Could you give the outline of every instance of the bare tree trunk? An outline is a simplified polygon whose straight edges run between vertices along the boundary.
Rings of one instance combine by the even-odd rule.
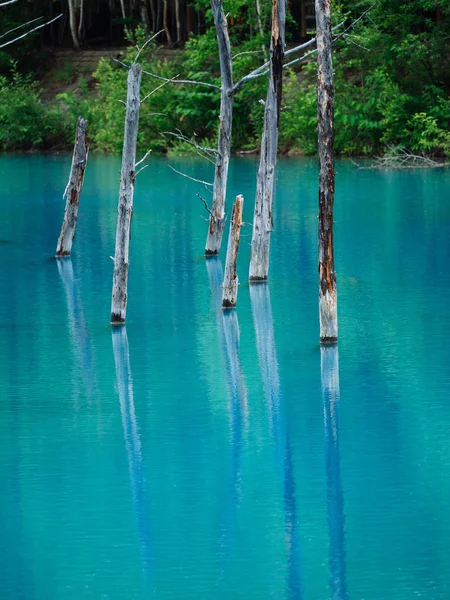
[[[192,7],[188,4],[187,3],[186,10],[186,39],[189,41],[192,30]]]
[[[345,522],[340,463],[339,440],[339,408],[340,398],[338,345],[321,345],[321,379],[323,406],[326,465],[329,544],[329,567],[331,586],[331,598],[348,599],[348,594],[346,578],[345,531]]]
[[[168,5],[167,0],[163,0],[163,25],[167,40],[168,45],[171,46],[173,45],[172,37],[171,36],[167,21],[168,11]]]
[[[69,14],[70,29],[73,42],[75,49],[79,49],[80,46],[77,33],[76,13],[74,4],[74,0],[68,0]]]
[[[178,46],[181,46],[183,42],[183,36],[181,23],[180,6],[180,0],[175,0],[175,12],[176,20],[177,38],[177,42]]]
[[[268,90],[264,113],[264,125],[262,138],[260,160],[258,172],[252,238],[250,268],[249,276],[250,282],[267,281],[269,268],[270,240],[270,234],[273,228],[272,211],[278,143],[278,130],[282,93],[282,75],[285,41],[286,0],[273,0],[272,23],[272,35],[270,51],[270,68]]]
[[[157,24],[157,20],[154,2],[156,1],[154,0],[150,0],[150,7],[152,23],[152,31],[155,32],[157,31],[157,27],[156,29]]]
[[[306,3],[305,5],[306,0],[301,0],[300,6],[301,16],[300,35],[301,39],[302,39],[306,38],[307,34],[307,16]]]
[[[84,18],[84,0],[80,0],[80,10],[79,17],[78,34],[78,38],[80,42],[82,42],[84,35],[83,36]]]
[[[264,38],[264,30],[261,15],[261,11],[260,0],[256,0],[256,9],[258,25],[259,32],[262,38],[263,36]],[[262,47],[263,54],[264,58],[264,61],[267,62],[268,58],[267,50],[265,45],[263,41],[261,48]]]
[[[129,248],[131,221],[133,212],[133,197],[135,180],[136,146],[138,130],[140,99],[140,86],[142,71],[141,65],[133,64],[129,69],[127,85],[127,98],[121,176],[115,251],[111,314],[111,324],[118,325],[125,323],[127,303],[127,291],[129,260]]]
[[[231,50],[226,19],[223,9],[222,0],[211,0],[211,4],[217,36],[221,74],[221,100],[219,122],[218,144],[216,161],[212,204],[205,250],[205,256],[217,255],[221,246],[225,220],[225,208],[228,171],[231,149],[232,116],[233,100],[232,92],[233,84]]]
[[[332,57],[331,0],[315,0],[318,74],[318,142],[319,164],[319,243],[318,247],[319,275],[319,296],[320,338],[322,342],[336,342],[338,337],[337,301],[336,278],[334,263],[333,230],[334,176],[334,89]]]
[[[64,216],[60,234],[57,245],[56,256],[61,257],[70,255],[77,222],[79,203],[88,155],[87,126],[87,121],[80,116],[77,121],[75,142],[69,181],[65,192],[66,198],[67,196]]]
[[[126,12],[124,0],[120,0],[121,9],[122,15],[122,17],[125,21],[126,17]]]
[[[232,215],[230,223],[230,228],[227,251],[224,280],[223,284],[222,303],[222,308],[232,308],[236,307],[238,288],[238,278],[236,269],[236,265],[240,239],[240,230],[242,226],[243,203],[244,199],[242,195],[237,195],[232,211]]]

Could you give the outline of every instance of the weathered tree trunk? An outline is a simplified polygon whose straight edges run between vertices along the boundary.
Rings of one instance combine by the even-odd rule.
[[[65,192],[66,198],[66,203],[64,216],[60,234],[57,245],[56,256],[61,257],[70,255],[75,232],[78,214],[79,203],[84,177],[88,155],[87,126],[87,121],[80,116],[77,121],[75,142],[69,181]]]
[[[329,567],[331,587],[331,597],[346,600],[348,596],[346,577],[345,535],[345,522],[343,496],[341,477],[339,443],[339,407],[340,399],[338,345],[321,345],[321,376],[323,407],[326,466],[329,543]]]
[[[163,25],[167,40],[168,45],[172,47],[173,43],[172,39],[168,25],[167,19],[168,13],[168,4],[167,0],[163,0]]]
[[[129,69],[127,85],[127,98],[121,176],[115,251],[111,314],[111,324],[118,325],[125,323],[127,303],[127,291],[129,260],[129,250],[130,232],[133,209],[133,198],[135,178],[136,150],[139,117],[140,99],[140,86],[142,71],[141,65],[133,64]]]
[[[222,297],[222,308],[234,308],[236,305],[238,289],[238,278],[236,268],[236,264],[240,239],[240,230],[242,226],[243,202],[244,200],[242,195],[237,196],[233,207],[228,242]]]
[[[334,263],[333,230],[334,176],[334,89],[332,57],[331,0],[315,0],[318,74],[318,142],[319,164],[319,237],[318,250],[320,338],[322,342],[329,343],[336,342],[338,337],[337,301],[336,278]]]
[[[221,71],[221,103],[220,108],[218,142],[212,204],[205,250],[205,256],[217,255],[220,250],[225,222],[225,208],[228,171],[231,149],[232,118],[233,98],[231,91],[233,86],[231,50],[226,20],[221,0],[211,0],[211,4],[217,36]]]
[[[272,34],[270,52],[270,68],[268,90],[264,113],[264,124],[258,173],[253,226],[249,278],[251,282],[267,281],[269,268],[270,240],[270,234],[273,228],[272,211],[278,143],[278,130],[282,93],[282,76],[285,40],[286,0],[273,0],[272,23]]]
[[[75,49],[79,49],[80,46],[77,32],[76,13],[74,4],[74,0],[68,0],[70,29],[74,47]]]

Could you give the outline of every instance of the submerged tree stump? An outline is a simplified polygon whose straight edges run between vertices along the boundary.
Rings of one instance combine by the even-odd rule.
[[[88,155],[87,126],[87,121],[80,116],[77,121],[74,150],[71,169],[68,184],[65,191],[66,203],[64,216],[56,251],[56,257],[70,256],[78,215],[79,203],[84,177]]]
[[[133,197],[135,180],[136,152],[136,146],[138,130],[140,101],[140,86],[142,71],[140,64],[134,64],[129,68],[127,84],[127,96],[122,163],[115,248],[111,314],[111,325],[119,325],[125,323],[127,304],[127,292],[129,261],[129,247],[131,223],[133,211]]]
[[[240,230],[242,226],[243,204],[244,199],[242,195],[238,195],[233,206],[228,243],[222,297],[222,307],[227,309],[236,307],[238,288],[239,283],[236,269],[236,265],[240,239]]]
[[[318,143],[319,165],[319,230],[318,253],[320,340],[324,343],[333,343],[338,341],[337,301],[336,278],[334,263],[333,230],[334,175],[334,89],[332,57],[331,0],[315,0],[318,74]]]
[[[227,23],[221,0],[211,0],[211,5],[217,36],[221,75],[221,97],[217,153],[216,158],[213,194],[205,252],[205,256],[213,256],[218,254],[221,246],[225,222],[225,207],[228,172],[231,149],[233,95],[232,90],[233,86],[231,50],[227,27]]]
[[[282,93],[282,76],[285,40],[286,0],[273,0],[272,23],[272,34],[270,50],[270,68],[268,90],[265,104],[263,134],[262,138],[260,160],[257,177],[257,184],[252,235],[249,278],[250,282],[262,282],[267,280],[269,268],[270,236],[273,229],[272,211],[278,143],[278,130]]]

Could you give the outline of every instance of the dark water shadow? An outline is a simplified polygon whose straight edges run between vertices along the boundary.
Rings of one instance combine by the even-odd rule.
[[[233,555],[234,534],[238,507],[241,494],[241,475],[243,443],[248,402],[248,392],[243,374],[239,351],[240,337],[240,329],[236,310],[223,311],[221,307],[223,272],[221,261],[217,258],[209,258],[206,262],[210,285],[217,316],[217,326],[219,335],[222,359],[226,375],[230,437],[231,458],[227,475],[226,494],[224,506],[221,512],[219,528],[219,553],[223,561]]]
[[[250,285],[250,295],[260,369],[268,410],[272,434],[275,441],[277,460],[282,481],[286,541],[288,561],[288,597],[297,600],[302,598],[300,536],[299,532],[292,451],[284,408],[281,395],[280,381],[269,287],[265,284]]]
[[[348,600],[346,576],[345,522],[340,465],[339,440],[339,409],[340,397],[339,374],[339,358],[337,345],[331,346],[321,346],[321,379],[323,406],[327,489],[328,526],[329,536],[329,563],[331,600]]]
[[[92,344],[86,322],[84,313],[84,309],[78,284],[74,276],[73,266],[71,258],[66,258],[62,259],[55,259],[57,264],[59,274],[65,291],[70,329],[72,339],[76,355],[80,368],[84,387],[87,399],[91,401],[95,387],[95,370]]]
[[[129,354],[129,347],[126,326],[112,327],[112,340],[117,384],[119,395],[123,432],[127,455],[131,488],[142,562],[145,577],[147,582],[151,579],[151,569],[154,559],[154,551],[151,541],[151,531],[148,512],[148,506],[141,445],[138,423],[136,415],[134,402],[133,383]]]

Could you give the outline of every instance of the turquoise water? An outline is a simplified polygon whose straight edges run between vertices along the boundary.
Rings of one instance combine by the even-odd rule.
[[[52,261],[61,222],[70,157],[0,157],[0,442],[0,598],[5,600],[156,599],[242,599],[367,600],[448,599],[450,595],[450,342],[450,172],[443,170],[391,172],[358,171],[349,162],[338,163],[336,189],[336,265],[338,277],[340,349],[319,349],[318,338],[316,243],[316,161],[289,159],[279,161],[270,286],[247,286],[250,227],[244,228],[239,259],[240,288],[237,311],[226,315],[217,307],[223,263],[202,259],[206,228],[197,185],[170,172],[165,159],[154,159],[138,178],[132,232],[127,329],[110,330],[109,319],[120,160],[90,156],[72,260]],[[257,161],[245,158],[232,163],[229,195],[245,194],[244,219],[251,220]],[[176,159],[171,163],[201,179],[208,177],[207,167],[197,161]]]

